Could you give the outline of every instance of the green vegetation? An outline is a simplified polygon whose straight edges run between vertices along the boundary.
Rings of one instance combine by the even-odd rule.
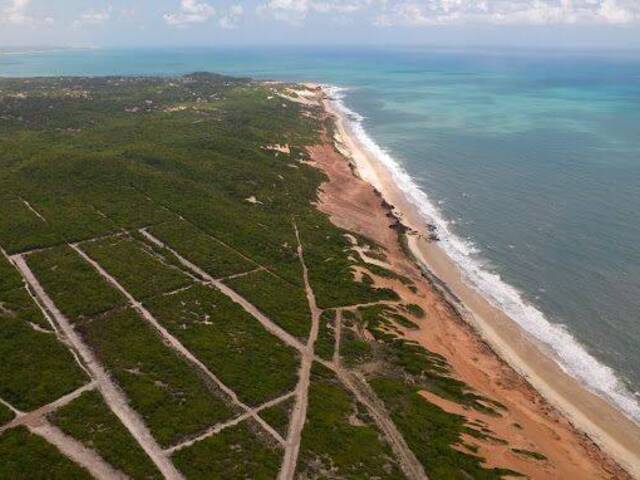
[[[405,385],[401,380],[387,378],[370,380],[370,382],[377,394],[384,400],[396,425],[400,430],[412,450],[423,465],[429,478],[465,480],[471,478],[480,480],[487,479],[498,479],[513,472],[499,468],[487,469],[482,466],[483,459],[474,455],[464,453],[452,447],[460,441],[460,434],[468,432],[464,417],[448,413],[425,400],[419,393],[417,388]]]
[[[258,427],[249,421],[232,428],[225,429],[218,434],[201,441],[190,447],[176,452],[173,457],[174,461],[189,480],[247,479],[258,480],[271,480],[277,477],[280,466],[282,452],[262,437],[254,433]]]
[[[343,328],[342,333],[340,347],[340,357],[342,361],[346,366],[351,368],[365,363],[373,359],[373,355],[372,351],[373,347],[369,342],[361,338],[353,328]]]
[[[30,295],[25,287],[23,286],[17,288],[0,292],[0,315],[6,316],[19,319],[26,323],[34,325],[46,331],[52,331],[52,327]]]
[[[0,254],[0,292],[20,288],[23,284],[22,280],[16,269],[13,266],[4,256],[5,255]]]
[[[61,453],[54,447],[41,438],[31,433],[23,426],[6,432],[0,436],[0,480],[90,480],[91,477],[88,472],[75,464]]]
[[[291,397],[285,401],[281,402],[274,406],[261,411],[259,415],[263,419],[285,438],[286,438],[288,430],[290,417],[295,400],[295,397]]]
[[[134,238],[118,236],[80,245],[81,247],[91,258],[95,260],[127,290],[136,300],[142,300],[150,296],[172,291],[193,283],[191,279],[176,267],[168,266],[168,261],[159,253]]]
[[[3,425],[11,421],[15,416],[11,410],[7,407],[4,404],[0,403],[0,425]]]
[[[54,245],[62,243],[62,239],[58,235],[51,231],[50,227],[33,213],[25,204],[21,199],[6,197],[0,200],[0,243],[10,255],[11,254],[44,246]]]
[[[544,455],[540,453],[523,449],[512,448],[511,450],[515,453],[535,460],[542,461],[546,461],[547,459],[548,458]]]
[[[148,307],[163,325],[246,402],[255,406],[291,391],[297,381],[299,356],[218,291],[193,282],[171,254],[145,240],[137,230],[144,228],[214,277],[221,278],[287,331],[303,340],[309,335],[310,321],[294,226],[298,229],[311,282],[320,308],[329,309],[400,298],[391,290],[374,288],[373,276],[393,278],[414,289],[411,280],[355,258],[351,239],[316,208],[319,188],[327,177],[309,164],[305,146],[320,142],[322,127],[331,133],[333,125],[313,115],[317,110],[277,96],[279,86],[201,73],[178,78],[144,77],[0,79],[0,246],[10,254],[50,246],[27,257],[28,263],[57,306],[64,312],[125,393],[161,445],[169,447],[239,413],[198,369],[176,354],[101,276],[65,243],[76,242]],[[341,350],[344,366],[360,370],[376,391],[432,479],[496,479],[506,471],[483,469],[481,458],[455,450],[463,433],[497,441],[489,430],[430,404],[419,394],[424,390],[486,414],[501,415],[502,406],[472,391],[453,376],[445,359],[400,335],[426,313],[417,305],[377,306],[344,313]],[[15,270],[0,256],[0,359],[0,396],[24,411],[52,401],[87,382],[64,345],[59,342],[36,307]],[[332,375],[315,366],[299,471],[313,478],[401,478],[384,440],[364,411]],[[283,451],[250,420],[175,453],[174,459],[189,478],[275,478]],[[135,478],[153,478],[156,473],[95,394],[86,394],[52,417],[63,428]],[[86,478],[83,470],[75,469],[38,438],[19,428],[0,435],[0,478]],[[324,312],[316,348],[318,355],[329,361],[334,352],[335,313]],[[260,413],[284,435],[291,400]],[[373,258],[384,259],[384,252],[369,240],[355,236]],[[269,147],[277,144],[290,146],[289,154]],[[357,269],[368,271],[355,281]]]
[[[424,310],[419,305],[415,304],[409,304],[407,305],[403,305],[403,308],[409,313],[415,317],[419,319],[425,318],[426,314]]]
[[[244,258],[239,254],[216,239],[183,220],[179,220],[155,226],[149,229],[150,233],[162,240],[164,243],[201,268],[214,278],[219,278],[249,271],[257,267],[255,264]]]
[[[299,362],[297,352],[266,331],[259,322],[217,290],[197,284],[192,288],[173,295],[154,298],[147,306],[157,319],[228,386],[234,390],[244,402],[256,406],[286,393],[295,387]]]
[[[306,215],[304,224],[300,225],[302,241],[305,245],[305,260],[310,271],[310,280],[315,291],[318,303],[321,308],[332,308],[382,300],[394,300],[398,298],[395,292],[385,289],[374,289],[369,282],[355,282],[353,276],[353,270],[355,263],[349,259],[350,243],[342,231],[331,224],[327,217],[314,210]]]
[[[282,328],[293,335],[305,339],[308,335],[311,323],[307,298],[303,288],[293,285],[266,271],[258,271],[248,275],[228,280],[225,283],[246,298]]]
[[[397,466],[390,449],[381,439],[380,435],[362,407],[342,388],[330,372],[323,368],[315,367],[310,392],[308,415],[302,437],[301,454],[304,467],[300,467],[304,478],[385,479],[404,478]]]
[[[84,375],[65,346],[60,343],[51,331],[51,327],[27,291],[18,272],[4,257],[0,255],[0,355],[3,365],[0,369],[0,397],[18,409],[28,411],[49,403],[81,386],[87,380]],[[7,419],[7,414],[0,412],[0,419]]]
[[[200,377],[189,364],[163,343],[137,313],[131,309],[114,312],[104,317],[97,318],[80,327],[81,333],[94,350],[99,358],[108,368],[127,395],[133,408],[143,416],[157,440],[164,446],[170,446],[186,436],[196,434],[221,421],[228,419],[234,413],[220,397],[220,393],[212,390],[211,385]]]
[[[91,391],[85,393],[77,399],[50,415],[49,420],[67,434],[82,442],[86,446],[95,450],[99,455],[112,465],[124,473],[137,480],[149,480],[163,478],[141,448],[130,435],[117,418],[107,407],[97,392]]]
[[[83,385],[87,379],[65,346],[60,343],[53,334],[36,331],[21,318],[0,313],[0,356],[2,363],[0,370],[0,397],[22,411],[29,411],[51,402]]]
[[[322,358],[329,361],[333,359],[335,348],[335,332],[336,312],[328,310],[323,312],[320,318],[320,326],[317,340],[315,344],[315,353]]]
[[[30,267],[59,309],[73,320],[77,320],[103,313],[115,307],[124,305],[126,299],[108,284],[97,272],[74,251],[69,247],[63,246],[31,254],[27,260]]]

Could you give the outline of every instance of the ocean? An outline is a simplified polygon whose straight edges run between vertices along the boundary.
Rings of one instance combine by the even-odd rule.
[[[366,48],[208,48],[59,50],[36,52],[0,53],[0,76],[81,75],[173,75],[202,70],[259,78],[320,82],[340,87],[336,92],[362,140],[403,177],[404,188],[429,219],[438,225],[444,249],[460,264],[472,284],[511,315],[524,329],[544,343],[564,369],[640,423],[640,52],[549,51],[490,49],[465,50],[405,47],[380,49]]]

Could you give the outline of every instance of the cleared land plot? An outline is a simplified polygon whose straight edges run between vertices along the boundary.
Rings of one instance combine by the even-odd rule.
[[[398,467],[390,449],[366,413],[365,409],[356,402],[354,398],[341,387],[333,375],[325,369],[316,367],[313,372],[309,396],[309,405],[306,423],[302,435],[300,472],[302,478],[324,478],[327,472],[331,472],[330,478],[359,479],[399,479],[404,477]]]
[[[259,427],[251,422],[244,422],[238,426],[227,429],[188,448],[178,451],[173,457],[174,462],[189,480],[251,479],[256,480],[272,480],[277,477],[280,466],[282,451],[263,437],[254,433]]]
[[[290,418],[295,401],[295,396],[294,396],[270,408],[261,411],[259,416],[263,419],[285,438],[286,438],[290,421]]]
[[[81,198],[73,195],[61,196],[59,194],[36,200],[37,211],[43,216],[54,231],[68,242],[74,242],[102,235],[116,230],[117,226],[110,220],[101,215]]]
[[[20,427],[8,431],[0,436],[0,480],[90,480],[91,477],[88,472],[71,461],[54,447],[41,438],[31,433],[24,427]]]
[[[228,286],[240,294],[253,304],[279,326],[294,336],[305,339],[308,335],[311,325],[311,321],[308,303],[304,289],[290,284],[266,271],[258,271],[248,275],[224,281]]]
[[[124,236],[119,236],[81,244],[80,248],[103,267],[107,271],[136,299],[141,300],[150,296],[172,291],[188,285],[193,282],[190,277],[176,267],[172,267],[166,264],[167,260],[149,246],[133,238]]]
[[[133,309],[114,312],[86,323],[79,328],[82,335],[128,396],[132,407],[141,415],[160,444],[168,447],[188,436],[197,434],[208,427],[231,417],[234,413],[219,396],[219,392],[203,380],[187,362],[165,344]]]
[[[59,244],[63,242],[63,239],[51,229],[50,225],[46,223],[27,207],[23,201],[17,198],[7,199],[8,198],[0,199],[0,244],[11,254],[23,251]]]
[[[36,331],[20,318],[0,314],[0,356],[2,363],[0,370],[0,397],[22,411],[28,411],[49,403],[87,383],[86,376],[75,362],[73,357],[64,345],[53,334]]]
[[[84,393],[81,397],[50,415],[49,420],[64,432],[80,441],[86,446],[94,450],[106,461],[135,480],[153,480],[163,478],[150,460],[113,413],[107,407],[99,393],[91,391]]]
[[[257,269],[257,265],[241,256],[241,255],[185,221],[180,221],[168,223],[151,227],[148,231],[161,240],[170,247],[201,268],[214,278],[220,278]]]
[[[119,226],[126,229],[140,228],[166,221],[176,219],[173,215],[151,201],[142,194],[131,187],[123,186],[109,185],[109,192],[99,192],[90,196],[89,200],[98,212],[102,213]]]
[[[217,290],[200,285],[173,295],[155,298],[145,305],[164,327],[174,335],[224,383],[237,393],[241,400],[255,406],[284,394],[293,389],[296,383],[299,360],[297,352],[266,331],[259,322]]]
[[[63,246],[29,255],[27,259],[28,264],[58,308],[72,320],[76,320],[93,316],[125,304],[125,298],[107,284],[103,278],[75,252],[69,246]]]
[[[44,316],[27,291],[26,287],[22,286],[17,288],[0,292],[0,315],[4,315],[9,317],[16,318],[45,330],[52,331],[52,327]]]
[[[324,311],[320,318],[320,323],[318,337],[315,344],[315,353],[322,358],[329,361],[333,359],[336,341],[336,311]]]

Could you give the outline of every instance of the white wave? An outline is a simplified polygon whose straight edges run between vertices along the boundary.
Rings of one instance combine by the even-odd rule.
[[[518,290],[501,279],[499,275],[486,269],[478,256],[479,252],[473,244],[458,237],[452,232],[450,226],[454,223],[446,220],[435,204],[406,171],[402,165],[372,139],[365,130],[363,124],[365,118],[347,107],[343,101],[346,89],[338,87],[325,86],[336,108],[349,119],[351,129],[363,146],[388,169],[393,179],[405,193],[407,197],[419,210],[428,222],[434,224],[437,228],[441,246],[462,271],[468,284],[478,290],[495,306],[501,309],[527,332],[551,350],[556,361],[564,371],[578,380],[590,390],[611,402],[631,419],[640,424],[640,404],[614,370],[596,359],[575,339],[565,326],[549,321],[540,310],[526,301]]]

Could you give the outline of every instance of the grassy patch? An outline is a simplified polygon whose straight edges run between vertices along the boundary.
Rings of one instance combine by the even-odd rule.
[[[4,256],[5,255],[0,254],[0,292],[16,289],[22,286],[23,284],[22,280],[16,269],[13,266]]]
[[[0,315],[0,356],[2,363],[0,370],[0,397],[20,410],[29,411],[51,402],[81,386],[88,380],[77,365],[66,347],[61,344],[53,334],[36,331],[20,318]]]
[[[260,411],[260,417],[262,418],[285,438],[286,438],[290,421],[290,417],[295,400],[295,395],[285,401],[281,402],[270,408]]]
[[[94,242],[89,242],[81,245],[82,249],[112,275],[116,278],[121,285],[138,300],[180,288],[192,283],[191,279],[183,272],[169,264],[162,254],[146,246],[137,240],[129,237],[114,237]]]
[[[130,308],[94,320],[81,327],[81,333],[127,394],[133,408],[142,415],[154,435],[162,445],[169,446],[189,435],[195,434],[231,416],[233,412],[212,388],[195,371],[189,364],[163,343],[153,330]]]
[[[302,437],[301,454],[305,478],[384,479],[395,479],[403,477],[397,466],[392,453],[364,409],[340,386],[332,375],[324,369],[315,368],[310,391],[308,415]]]
[[[0,244],[11,254],[33,249],[62,243],[63,239],[57,234],[51,230],[50,226],[39,218],[18,198],[5,199],[0,199]]]
[[[178,451],[173,457],[176,464],[189,480],[247,479],[258,480],[271,480],[277,477],[280,466],[282,451],[253,432],[257,427],[248,422],[244,422],[237,426],[224,430],[220,433],[197,443],[189,448]]]
[[[24,286],[14,289],[0,292],[0,315],[4,315],[9,317],[16,318],[31,324],[36,325],[42,329],[51,331],[51,326]]]
[[[85,393],[80,397],[49,416],[49,420],[67,434],[82,442],[86,446],[94,450],[106,461],[124,473],[135,479],[146,480],[158,479],[162,477],[140,446],[135,441],[113,413],[108,408],[97,392],[91,391]]]
[[[359,336],[354,329],[348,328],[343,328],[342,331],[340,347],[340,357],[343,363],[348,367],[355,367],[373,359],[373,349],[371,344]]]
[[[265,271],[258,271],[242,277],[227,280],[225,283],[243,296],[257,307],[273,321],[285,330],[295,336],[303,339],[307,337],[311,324],[310,312],[305,292],[303,288],[293,285]]]
[[[64,246],[33,254],[28,257],[28,264],[58,308],[72,319],[76,320],[93,316],[125,303],[125,298],[113,288],[86,262],[74,251],[70,247]]]
[[[512,448],[512,451],[517,454],[526,457],[539,461],[546,461],[547,459],[548,458],[544,455],[540,453],[523,449]]]
[[[331,361],[333,358],[336,340],[335,334],[336,322],[336,311],[324,311],[320,318],[320,326],[317,340],[315,344],[315,353],[322,358],[326,360]]]
[[[414,387],[404,385],[400,379],[380,378],[370,382],[375,391],[385,403],[394,421],[412,450],[423,465],[429,478],[465,480],[471,478],[482,480],[498,479],[513,472],[508,470],[495,468],[489,469],[482,466],[483,458],[461,452],[452,447],[461,441],[461,434],[467,431],[465,418],[458,415],[448,413],[425,400]]]
[[[257,267],[254,263],[250,262],[234,251],[189,223],[178,220],[170,223],[166,223],[152,227],[149,231],[183,256],[204,270],[210,275],[215,278],[223,277],[249,271]]]
[[[3,404],[0,403],[0,425],[6,424],[7,423],[11,421],[15,416],[11,410]]]
[[[164,326],[169,330],[243,400],[252,405],[257,405],[286,393],[294,387],[297,381],[298,357],[297,352],[266,331],[259,322],[220,292],[208,287],[199,285],[171,296],[155,298],[147,306]]]
[[[325,216],[315,212],[310,212],[304,217],[304,222],[300,225],[302,240],[305,247],[305,260],[310,271],[310,279],[316,293],[318,304],[321,308],[331,308],[372,302],[380,300],[397,300],[397,295],[391,290],[373,288],[370,282],[355,282],[353,276],[353,268],[358,263],[350,260],[351,244],[345,236],[343,231],[333,226]]]
[[[91,480],[91,477],[88,472],[71,461],[51,445],[41,438],[31,433],[23,426],[6,432],[0,436],[0,480]]]

